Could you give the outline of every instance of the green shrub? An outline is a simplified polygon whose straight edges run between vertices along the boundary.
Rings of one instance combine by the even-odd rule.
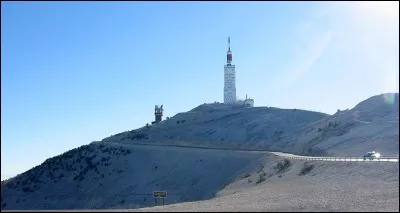
[[[277,163],[276,168],[277,168],[279,172],[281,172],[285,170],[291,166],[291,162],[287,159],[283,160],[285,161],[281,161]]]
[[[263,172],[264,165],[263,167],[263,164],[257,172],[258,173]]]
[[[303,168],[301,170],[299,175],[304,175],[310,172],[314,167],[314,165],[310,164],[309,164],[306,162],[305,161]]]
[[[266,177],[266,173],[264,172],[262,172],[259,176],[259,178],[256,183],[257,184],[258,184],[265,181],[266,180],[265,175]]]
[[[33,190],[28,187],[24,187],[22,188],[23,192],[33,192]]]

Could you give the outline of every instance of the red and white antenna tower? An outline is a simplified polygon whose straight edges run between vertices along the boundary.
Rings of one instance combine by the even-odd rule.
[[[230,37],[228,37],[228,45],[227,60],[227,64],[230,65],[232,61],[232,53],[230,49]]]

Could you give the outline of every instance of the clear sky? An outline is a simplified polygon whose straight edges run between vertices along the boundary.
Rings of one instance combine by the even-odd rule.
[[[247,94],[255,100],[255,105],[312,110],[333,114],[338,109],[352,108],[359,102],[378,94],[399,91],[399,2],[176,2],[1,2],[1,179],[21,173],[41,163],[46,159],[81,145],[124,131],[140,127],[153,120],[154,105],[163,103],[165,116],[173,116],[177,113],[189,110],[205,102],[223,101],[223,67],[226,61],[227,37],[231,36],[231,48],[237,75],[237,95],[242,99]]]

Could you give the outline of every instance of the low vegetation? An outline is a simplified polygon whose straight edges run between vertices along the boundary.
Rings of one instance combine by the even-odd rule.
[[[179,124],[183,124],[187,121],[185,120],[179,120],[175,123]]]
[[[307,162],[305,162],[302,169],[301,170],[299,175],[305,175],[311,171],[312,169],[313,171],[314,165],[310,164]]]
[[[134,131],[130,131],[125,135],[127,136],[121,139],[122,140],[127,140],[125,139],[132,140],[144,140],[148,139],[148,135],[147,133],[143,133],[136,131],[132,130]]]
[[[92,178],[104,178],[104,174],[102,174],[100,167],[108,167],[111,163],[111,157],[131,154],[131,150],[121,147],[110,147],[103,144],[95,145],[97,144],[91,144],[87,145],[84,145],[66,152],[60,155],[48,159],[41,164],[9,180],[5,187],[26,193],[31,193],[37,191],[44,185],[51,183],[57,183],[63,179],[71,179],[78,182],[85,180],[86,174],[91,173],[95,174]],[[107,156],[99,157],[100,153],[109,155]],[[123,172],[123,170],[119,169],[114,172],[119,173]]]
[[[265,181],[266,180],[265,175],[266,177],[266,174],[263,170],[262,172],[259,176],[258,181],[257,179],[256,184],[258,184]]]
[[[277,163],[276,168],[277,170],[278,168],[278,172],[282,172],[286,170],[291,166],[291,162],[287,159],[283,160],[285,161],[281,161]]]
[[[257,172],[258,173],[263,172],[264,167],[263,164]]]

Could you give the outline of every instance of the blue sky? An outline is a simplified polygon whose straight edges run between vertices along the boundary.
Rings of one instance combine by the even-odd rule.
[[[153,110],[155,104],[163,104],[165,117],[189,110],[203,103],[223,100],[223,68],[226,59],[227,37],[231,36],[231,47],[237,75],[237,95],[243,99],[246,94],[255,99],[255,105],[313,110],[333,114],[338,109],[352,108],[359,102],[371,96],[389,92],[398,92],[399,56],[399,17],[398,2],[380,3],[366,2],[94,2],[1,2],[1,179],[21,173],[41,163],[46,159],[78,146],[124,131],[141,127],[154,119]]]

